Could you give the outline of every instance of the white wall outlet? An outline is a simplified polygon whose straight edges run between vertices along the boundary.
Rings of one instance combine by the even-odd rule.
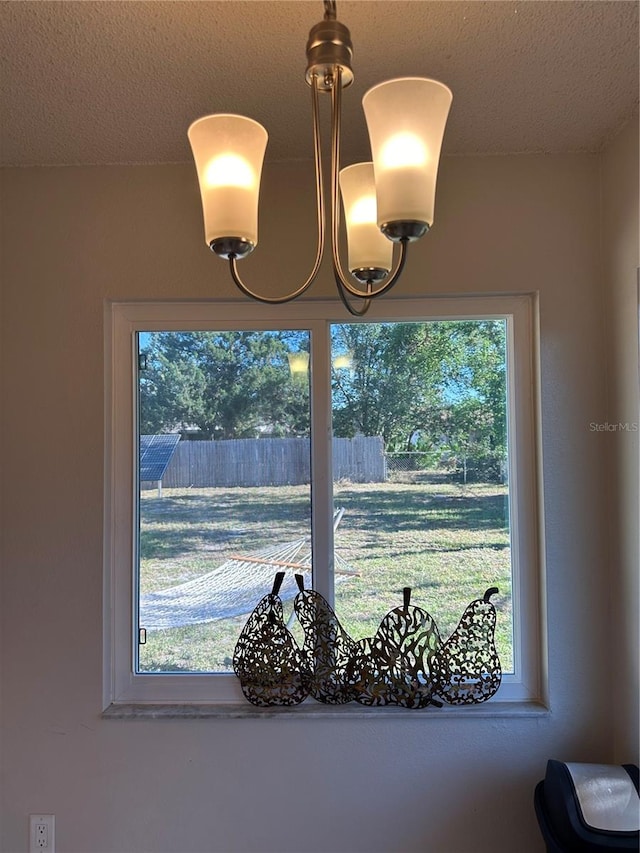
[[[37,814],[29,816],[29,853],[55,853],[55,815],[49,815]]]

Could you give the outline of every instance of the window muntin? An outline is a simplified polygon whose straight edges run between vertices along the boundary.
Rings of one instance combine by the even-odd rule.
[[[312,420],[316,438],[312,450],[314,505],[313,534],[316,588],[330,597],[333,585],[333,553],[327,533],[332,527],[334,508],[330,473],[331,443],[328,438],[331,422],[331,392],[332,362],[343,353],[332,351],[331,320],[337,325],[335,304],[292,305],[273,311],[260,306],[219,303],[213,306],[175,305],[114,305],[109,312],[112,389],[108,400],[113,412],[113,425],[108,446],[108,471],[113,485],[108,494],[107,519],[112,534],[107,541],[107,573],[110,608],[108,657],[111,664],[105,684],[106,701],[235,701],[241,697],[233,676],[191,675],[182,670],[179,676],[136,673],[131,662],[136,659],[135,614],[135,584],[131,584],[131,557],[125,556],[129,547],[135,552],[131,521],[127,519],[124,482],[131,482],[131,464],[123,453],[129,431],[129,457],[137,464],[137,453],[131,434],[132,420],[131,377],[137,356],[136,335],[139,331],[237,329],[237,317],[243,317],[243,329],[308,329],[311,335],[311,360],[314,390]],[[499,696],[505,699],[530,699],[539,696],[538,599],[538,568],[535,475],[535,397],[531,355],[533,350],[532,307],[528,297],[508,297],[499,299],[419,300],[387,300],[384,306],[374,306],[370,313],[375,321],[413,321],[417,318],[447,320],[483,319],[506,323],[506,347],[510,354],[508,409],[512,450],[509,473],[513,567],[514,654],[512,675],[505,676]],[[416,599],[438,618],[437,603],[424,601],[416,585]],[[131,518],[136,512],[129,497]],[[340,582],[337,607],[340,617]],[[483,594],[479,588],[472,596]]]

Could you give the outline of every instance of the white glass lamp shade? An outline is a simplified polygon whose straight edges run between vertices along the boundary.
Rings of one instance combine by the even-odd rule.
[[[377,221],[379,226],[394,222],[421,222],[430,226],[433,222],[437,173],[443,136],[452,98],[450,89],[438,81],[422,78],[401,78],[382,83],[369,90],[363,97],[363,104],[369,135],[374,165],[377,200]]]
[[[258,241],[258,200],[262,167],[268,136],[266,130],[254,120],[241,116],[229,114],[216,114],[200,118],[189,127],[188,136],[196,165],[202,201],[206,243],[209,247],[214,242],[227,238],[238,238],[254,247]]]
[[[392,265],[393,245],[381,232],[377,223],[376,193],[373,163],[360,163],[341,169],[339,178],[346,223],[348,254],[348,265],[351,272],[358,270],[376,269],[389,271]]]

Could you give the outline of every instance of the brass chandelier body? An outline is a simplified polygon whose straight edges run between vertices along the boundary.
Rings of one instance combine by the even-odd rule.
[[[375,223],[385,239],[399,245],[395,265],[377,262],[352,265],[350,252],[350,272],[345,272],[339,252],[340,208],[340,150],[342,89],[348,87],[354,80],[352,65],[353,49],[349,29],[337,20],[335,0],[324,0],[324,19],[311,29],[306,48],[307,61],[306,80],[311,90],[316,191],[317,245],[315,260],[306,281],[285,295],[269,296],[257,292],[243,281],[238,270],[238,261],[250,254],[257,244],[257,223],[255,237],[242,234],[216,234],[206,242],[215,254],[228,261],[232,279],[240,290],[250,298],[269,304],[282,304],[293,300],[304,294],[317,277],[324,255],[326,243],[326,209],[320,126],[320,93],[329,94],[331,102],[330,206],[332,265],[339,296],[350,313],[361,317],[368,309],[372,300],[388,292],[399,280],[405,265],[408,244],[422,237],[432,224],[425,218],[394,218]],[[189,129],[189,137],[198,169],[206,231],[207,223],[207,201],[207,169],[211,169],[211,162],[198,148],[203,146],[195,134],[199,131],[202,140],[204,128],[197,126],[216,118],[229,120],[237,119],[258,124],[236,116],[207,116],[195,122]],[[376,88],[402,83],[427,84],[438,88],[437,96],[442,101],[441,89],[444,94],[445,106],[439,104],[441,131],[429,154],[431,161],[435,158],[432,195],[435,191],[435,180],[442,136],[451,98],[449,88],[436,81],[410,78],[402,81],[391,81]],[[347,241],[349,246],[356,246],[347,214]],[[355,307],[349,297],[360,300],[360,307]],[[378,173],[374,156],[371,173]],[[343,200],[346,210],[345,187],[343,186]],[[264,134],[266,147],[266,131],[258,125]],[[260,162],[257,181],[259,187]]]

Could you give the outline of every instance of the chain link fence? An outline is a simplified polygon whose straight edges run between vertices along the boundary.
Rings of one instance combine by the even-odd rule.
[[[437,462],[432,453],[422,452],[388,452],[385,454],[387,462],[387,471],[389,475],[428,470],[430,468],[436,467]]]
[[[453,482],[469,482],[478,481],[506,483],[508,471],[506,457],[501,453],[490,453],[478,457],[458,455],[450,451],[432,452],[410,451],[412,452],[387,452],[385,455],[387,475],[390,480],[401,482],[413,482],[417,480],[445,480]]]

